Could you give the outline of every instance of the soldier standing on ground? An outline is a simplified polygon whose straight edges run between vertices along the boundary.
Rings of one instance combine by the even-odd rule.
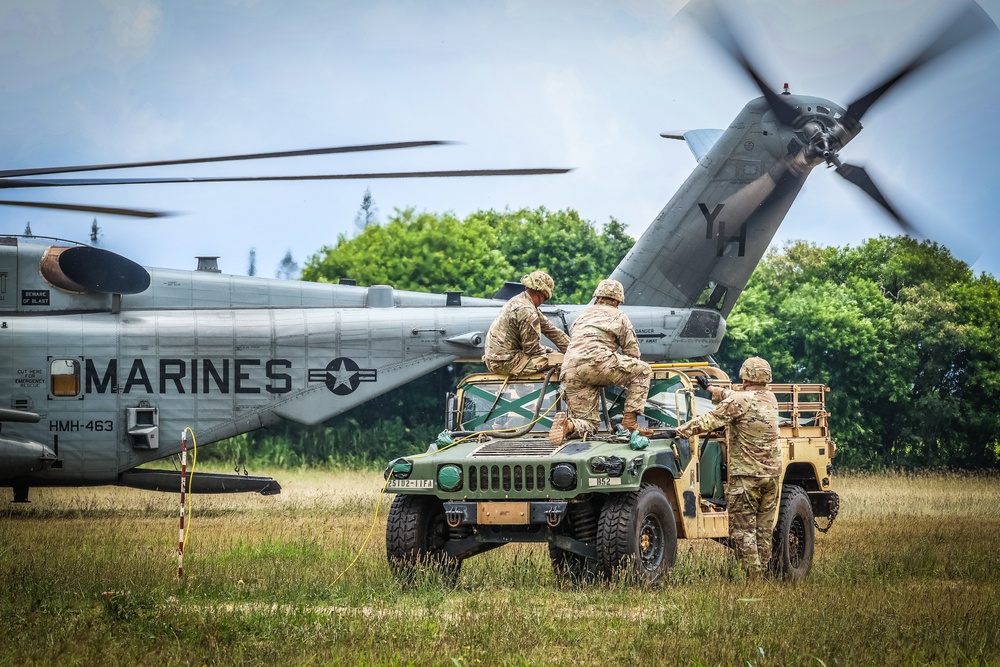
[[[781,468],[781,455],[779,445],[778,406],[774,394],[765,386],[772,381],[771,369],[767,361],[758,357],[751,357],[745,361],[738,373],[744,384],[742,391],[731,391],[713,387],[710,390],[717,408],[676,428],[676,437],[687,438],[728,426],[729,456],[726,502],[729,515],[730,541],[737,558],[747,572],[760,575],[769,565],[772,548],[772,532],[779,499],[778,479]]]
[[[489,329],[486,338],[483,360],[490,372],[507,375],[528,374],[546,370],[558,364],[557,357],[551,357],[558,352],[541,344],[542,333],[557,346],[561,352],[565,352],[569,343],[569,336],[552,324],[539,310],[539,306],[551,297],[555,282],[546,272],[538,270],[522,277],[521,282],[525,287],[525,291],[509,300]]]
[[[563,362],[561,380],[569,413],[560,412],[556,414],[549,435],[551,445],[559,447],[567,436],[574,434],[581,436],[598,431],[600,424],[600,389],[608,384],[627,388],[623,426],[630,431],[638,431],[645,436],[652,436],[652,430],[638,426],[635,418],[643,412],[650,385],[651,371],[649,364],[640,360],[640,347],[633,327],[627,316],[617,308],[624,300],[624,288],[618,280],[607,279],[601,281],[594,293],[595,303],[580,313],[571,327],[571,340]]]

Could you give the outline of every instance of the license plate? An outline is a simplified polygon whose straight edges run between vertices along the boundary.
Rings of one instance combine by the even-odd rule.
[[[622,481],[621,478],[602,477],[592,477],[588,479],[588,486],[593,487],[600,487],[621,485]]]
[[[481,502],[478,508],[478,523],[483,524],[506,525],[526,525],[530,523],[530,510],[528,502]]]
[[[391,479],[388,484],[387,489],[434,489],[434,481],[431,479]]]

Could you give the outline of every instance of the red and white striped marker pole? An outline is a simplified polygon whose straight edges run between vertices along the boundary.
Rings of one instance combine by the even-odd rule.
[[[185,533],[185,507],[187,486],[186,467],[187,441],[186,430],[182,434],[181,465],[180,500],[180,520],[178,550],[178,570],[177,575],[180,580],[183,576],[183,556]]]

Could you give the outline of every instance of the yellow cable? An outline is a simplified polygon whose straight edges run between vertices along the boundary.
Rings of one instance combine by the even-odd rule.
[[[391,473],[386,479],[378,497],[372,524],[364,541],[353,560],[349,564],[331,584],[334,585],[353,567],[364,551],[373,533],[376,526],[382,499],[388,486],[389,481],[391,478]]]

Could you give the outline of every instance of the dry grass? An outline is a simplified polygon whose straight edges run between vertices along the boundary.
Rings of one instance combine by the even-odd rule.
[[[844,507],[830,535],[819,537],[813,574],[801,585],[745,581],[718,544],[704,542],[682,543],[672,583],[655,591],[610,585],[576,589],[559,582],[551,573],[544,545],[509,546],[466,561],[458,586],[449,587],[431,572],[404,589],[389,573],[383,552],[385,501],[371,541],[346,575],[369,530],[382,479],[379,474],[278,471],[284,492],[279,496],[195,496],[183,582],[176,579],[177,496],[114,488],[33,490],[31,505],[0,504],[0,664],[545,664],[602,665],[614,663],[714,665],[1000,664],[1000,480],[995,477],[934,474],[854,476],[837,480]]]

